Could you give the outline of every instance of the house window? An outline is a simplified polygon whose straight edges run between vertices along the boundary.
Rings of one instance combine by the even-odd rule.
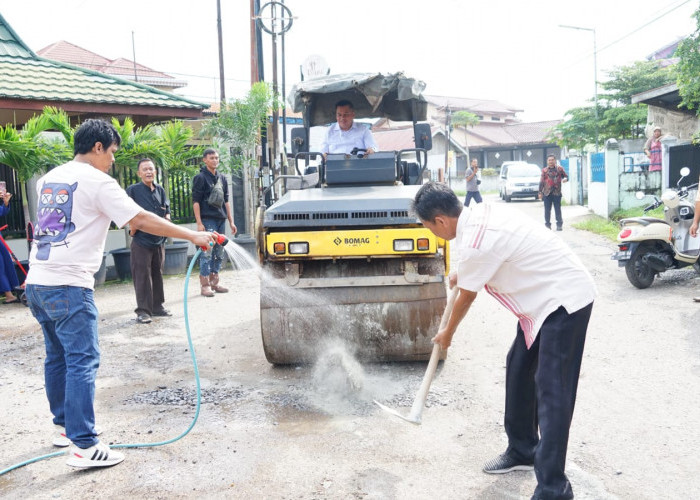
[[[500,118],[496,116],[492,116],[491,119],[493,121],[500,121]]]

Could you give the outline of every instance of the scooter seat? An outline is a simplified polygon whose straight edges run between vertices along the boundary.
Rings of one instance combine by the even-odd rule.
[[[637,223],[644,226],[647,226],[651,224],[660,223],[670,225],[664,220],[652,217],[635,217],[633,218],[627,218],[620,221],[622,224],[629,223]]]

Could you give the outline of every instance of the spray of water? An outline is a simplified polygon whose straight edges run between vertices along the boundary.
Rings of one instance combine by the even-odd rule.
[[[256,270],[261,271],[260,267],[256,259],[247,251],[232,239],[223,248],[227,254],[234,268],[240,270],[256,269]]]
[[[335,310],[322,293],[309,289],[295,289],[291,287],[267,287],[265,299],[281,306],[291,303],[306,303],[316,305],[324,305],[324,317],[308,317],[308,332],[318,331],[320,324],[325,328],[323,339],[318,339],[309,358],[313,359],[311,384],[314,390],[307,395],[310,403],[328,413],[335,414],[355,413],[358,405],[371,405],[373,399],[386,399],[388,394],[401,392],[401,385],[380,374],[368,374],[355,356],[355,347],[343,340],[343,331],[332,331],[331,325],[349,325],[348,317],[339,322]],[[236,270],[255,270],[262,281],[274,278],[261,268],[256,258],[231,239],[224,249]],[[363,325],[365,330],[369,325]],[[363,318],[354,318],[359,321]]]

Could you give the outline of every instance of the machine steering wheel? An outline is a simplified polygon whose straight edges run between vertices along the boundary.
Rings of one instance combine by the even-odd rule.
[[[350,155],[354,156],[358,156],[356,157],[361,158],[365,156],[364,154],[360,154],[362,151],[362,153],[366,153],[368,149],[355,147],[351,150]]]

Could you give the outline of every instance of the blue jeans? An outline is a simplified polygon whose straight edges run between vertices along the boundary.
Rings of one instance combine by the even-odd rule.
[[[99,366],[100,356],[97,331],[97,321],[98,313],[94,302],[93,291],[87,288],[71,286],[47,286],[28,284],[26,288],[26,294],[31,312],[40,324],[44,335],[46,352],[45,367],[45,387],[54,424],[65,426],[67,437],[79,448],[88,448],[98,442],[94,428],[94,401],[96,373]]]
[[[477,204],[482,203],[483,201],[481,195],[479,191],[467,191],[464,206],[468,207],[469,206],[472,199],[474,199]]]
[[[219,273],[223,259],[223,247],[219,245],[216,245],[208,251],[200,253],[199,267],[200,265],[200,276],[207,276],[212,273]],[[226,219],[206,219],[202,218],[202,223],[205,227],[205,231],[214,232],[214,231],[224,235]]]

